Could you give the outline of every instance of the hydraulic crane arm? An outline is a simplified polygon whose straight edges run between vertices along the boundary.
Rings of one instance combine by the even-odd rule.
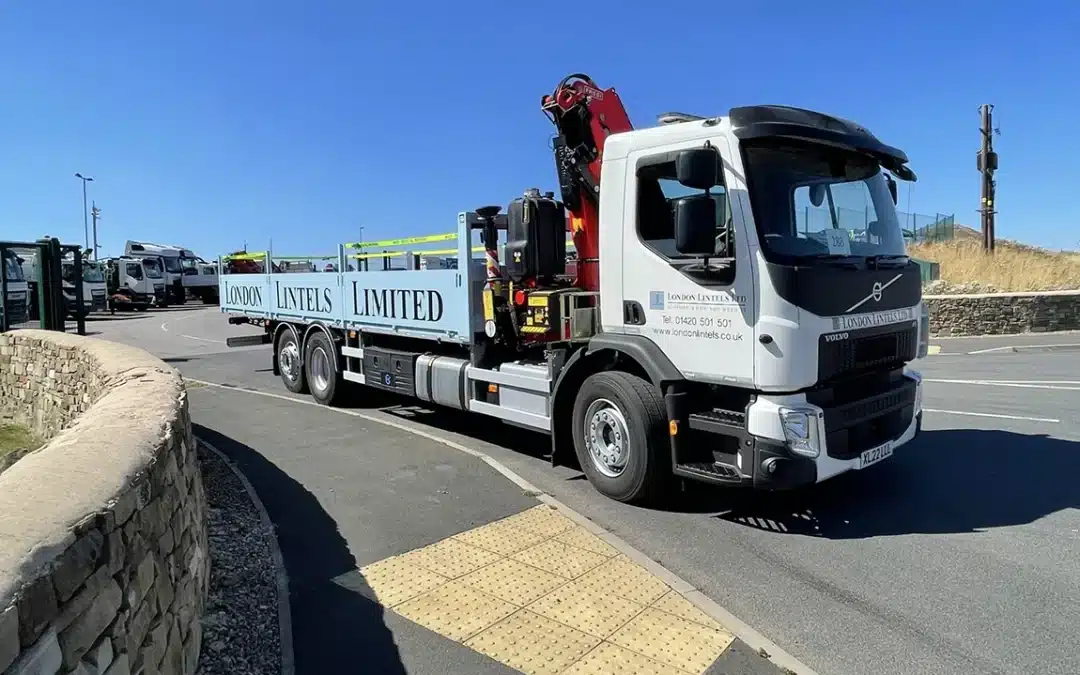
[[[552,93],[542,98],[542,109],[550,117],[558,132],[554,144],[555,161],[560,183],[561,198],[569,213],[568,228],[578,252],[577,285],[586,290],[599,291],[599,211],[600,170],[605,141],[608,135],[631,130],[633,126],[619,97],[613,88],[602,90],[585,74],[572,74],[563,79]]]

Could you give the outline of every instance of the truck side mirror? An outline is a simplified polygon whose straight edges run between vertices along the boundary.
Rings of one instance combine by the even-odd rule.
[[[718,184],[718,174],[719,164],[717,152],[710,146],[684,150],[676,155],[676,176],[679,183],[686,187],[703,190],[710,189]]]
[[[675,249],[683,255],[711,256],[715,254],[716,246],[717,201],[715,196],[703,194],[680,198],[674,201],[675,235]]]

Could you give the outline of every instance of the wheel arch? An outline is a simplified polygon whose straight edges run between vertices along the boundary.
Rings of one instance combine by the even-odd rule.
[[[551,461],[553,465],[576,465],[576,458],[573,451],[572,414],[575,396],[583,382],[592,374],[606,370],[621,370],[635,374],[652,383],[662,397],[668,383],[682,380],[683,376],[666,355],[655,343],[643,336],[618,334],[604,334],[593,337],[585,347],[577,350],[561,369],[553,387],[551,413],[552,427],[551,440],[552,444]]]

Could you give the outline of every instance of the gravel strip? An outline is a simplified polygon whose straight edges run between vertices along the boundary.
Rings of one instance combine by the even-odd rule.
[[[277,590],[277,573],[272,552],[273,531],[263,527],[259,512],[249,497],[242,482],[218,454],[207,449],[200,442],[198,452],[209,504],[208,521],[211,570],[208,601],[202,622],[203,629],[202,646],[197,675],[272,675],[281,673],[281,653]]]

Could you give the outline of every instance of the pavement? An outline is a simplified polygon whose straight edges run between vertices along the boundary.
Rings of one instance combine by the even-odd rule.
[[[925,434],[886,463],[790,496],[742,495],[693,487],[666,511],[631,507],[601,497],[576,470],[551,467],[543,457],[547,438],[471,416],[384,399],[338,410],[318,407],[285,391],[270,371],[268,347],[225,350],[224,339],[247,329],[229,326],[216,309],[171,309],[131,319],[87,323],[101,337],[139,345],[172,362],[187,377],[211,384],[192,389],[191,404],[199,435],[238,460],[277,523],[291,580],[298,672],[326,653],[348,659],[361,639],[388,672],[513,672],[537,663],[506,651],[505,635],[542,636],[537,622],[479,627],[473,642],[446,628],[436,602],[412,602],[426,592],[463,608],[464,587],[498,599],[497,581],[460,580],[477,571],[444,550],[490,537],[467,533],[483,527],[518,533],[529,528],[491,525],[536,509],[547,494],[588,519],[594,536],[608,534],[645,558],[631,561],[657,579],[684,581],[679,593],[723,619],[699,644],[663,626],[637,630],[640,642],[627,647],[627,632],[597,636],[619,621],[545,616],[532,598],[541,588],[498,591],[519,617],[540,616],[589,636],[582,644],[563,638],[550,649],[567,654],[598,641],[586,654],[652,655],[652,664],[699,654],[699,661],[679,661],[687,673],[718,643],[716,632],[758,637],[779,646],[808,670],[835,675],[870,673],[1074,674],[1080,671],[1080,647],[1074,638],[1080,607],[1080,424],[1080,334],[937,339],[935,354],[916,363],[927,381]],[[436,585],[405,601],[390,571],[399,562],[441,577]],[[559,588],[593,587],[623,553],[605,557],[595,565]],[[745,672],[730,662],[739,657],[756,667],[770,663],[736,640],[722,652],[729,672]],[[541,565],[489,543],[489,566]],[[594,552],[560,539],[570,526],[533,545]],[[639,613],[687,619],[638,597]],[[536,489],[538,496],[501,476],[484,458],[480,454]],[[643,644],[660,635],[674,635],[672,646]],[[496,615],[510,608],[494,604],[479,613]]]

